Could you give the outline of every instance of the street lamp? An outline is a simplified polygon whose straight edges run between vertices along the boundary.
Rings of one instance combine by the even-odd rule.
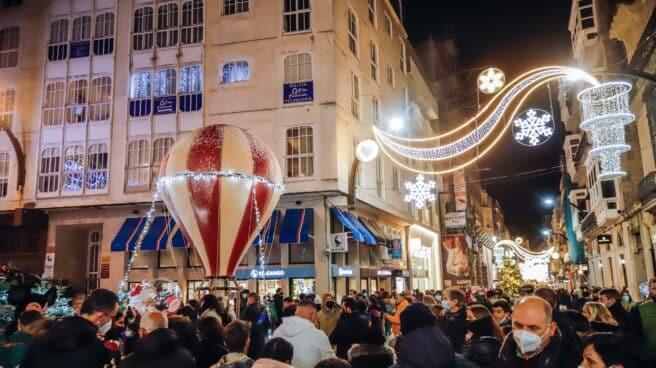
[[[355,178],[359,169],[360,163],[365,163],[373,161],[379,155],[379,146],[373,139],[366,139],[358,143],[355,150],[355,158],[352,164],[349,178],[348,199],[348,204],[351,205],[355,204]]]
[[[551,197],[545,197],[543,200],[543,204],[547,206],[553,206],[555,203],[554,199]]]
[[[547,229],[542,229],[541,232],[543,236],[550,236],[551,234],[551,230]]]

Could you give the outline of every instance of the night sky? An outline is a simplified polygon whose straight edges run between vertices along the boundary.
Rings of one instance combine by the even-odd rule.
[[[460,70],[492,66],[503,69],[507,81],[526,71],[539,66],[572,64],[571,57],[570,35],[567,29],[571,0],[471,0],[466,2],[407,0],[403,2],[405,24],[412,42],[420,41],[432,34],[437,38],[449,33],[455,40],[460,53]],[[535,244],[541,240],[540,232],[543,217],[551,212],[541,202],[545,196],[558,196],[560,175],[558,169],[527,174],[531,171],[552,168],[559,164],[563,133],[558,114],[558,105],[553,105],[557,130],[551,140],[538,148],[528,148],[515,143],[509,131],[500,142],[479,164],[483,181],[488,192],[500,202],[505,214],[507,223],[513,236],[525,236]],[[550,110],[546,86],[542,92],[536,92],[535,97],[524,106]],[[476,78],[476,73],[461,86],[465,97],[475,98]],[[551,88],[555,97],[557,92],[555,83]],[[469,117],[475,111],[466,110]]]

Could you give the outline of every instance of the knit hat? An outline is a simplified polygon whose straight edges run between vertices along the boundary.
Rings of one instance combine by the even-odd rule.
[[[434,326],[437,319],[436,317],[428,306],[421,302],[414,302],[404,309],[400,316],[401,328],[402,334],[407,336],[410,332],[416,329],[427,326]]]

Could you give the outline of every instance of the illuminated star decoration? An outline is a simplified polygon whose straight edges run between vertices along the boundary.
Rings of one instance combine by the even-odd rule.
[[[489,68],[481,73],[478,78],[478,87],[481,92],[488,94],[492,94],[497,92],[505,83],[505,77],[504,73],[500,70],[495,68]]]
[[[436,198],[433,190],[436,186],[436,182],[431,180],[427,182],[424,181],[424,176],[419,174],[416,178],[415,182],[406,182],[405,187],[408,192],[405,196],[405,201],[410,202],[414,201],[417,209],[423,208],[426,204],[426,202],[434,202]]]
[[[537,109],[530,109],[519,115],[519,117],[513,121],[513,133],[515,141],[526,146],[535,146],[543,144],[553,135],[554,130],[554,126],[552,118],[550,114],[543,110]]]

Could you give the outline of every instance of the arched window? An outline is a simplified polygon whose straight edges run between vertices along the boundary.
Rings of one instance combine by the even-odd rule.
[[[13,67],[17,66],[18,62],[19,41],[20,35],[20,31],[18,27],[8,27],[0,30],[0,69]]]
[[[139,51],[140,50],[144,50],[152,48],[153,44],[153,7],[144,7],[135,10],[134,17],[133,29],[132,44],[133,50]]]
[[[114,47],[114,30],[115,16],[113,12],[108,12],[97,15],[96,18],[95,29],[93,47],[94,51],[94,55],[101,55],[112,54]]]
[[[183,4],[182,11],[182,29],[181,40],[183,44],[193,44],[202,42],[203,38],[203,0],[193,0],[191,1],[187,1]]]
[[[109,119],[111,112],[111,99],[112,81],[110,77],[106,76],[93,79],[90,94],[90,104],[89,108],[90,112],[90,121],[101,121]]]
[[[52,22],[50,28],[50,36],[48,48],[48,60],[50,61],[65,60],[68,55],[68,19],[60,19]]]
[[[159,177],[159,170],[162,162],[164,158],[170,149],[174,142],[174,139],[170,137],[165,137],[163,138],[158,138],[154,140],[153,145],[152,170],[152,177],[151,186],[156,186],[157,181]]]
[[[66,107],[66,123],[80,123],[86,121],[87,96],[88,83],[86,79],[79,79],[69,82],[68,89],[68,93]]]
[[[43,114],[42,121],[44,125],[49,126],[62,124],[64,116],[65,84],[63,81],[47,83],[44,97]]]
[[[106,189],[108,178],[108,147],[106,143],[101,143],[99,144],[92,144],[88,149],[86,183],[86,189],[91,190]]]
[[[150,141],[146,139],[139,139],[128,142],[128,151],[126,163],[126,191],[148,190],[149,186],[150,172]]]
[[[75,18],[73,22],[71,41],[71,58],[88,57],[90,52],[91,24],[91,16],[87,15]]]
[[[80,145],[73,145],[75,146],[70,146],[65,149],[64,154],[63,182],[62,191],[69,192],[77,192],[82,190],[83,186],[84,160],[84,148]]]
[[[42,149],[40,162],[38,182],[38,191],[41,193],[48,193],[57,192],[59,188],[60,162],[60,149],[55,147],[53,148]]]

